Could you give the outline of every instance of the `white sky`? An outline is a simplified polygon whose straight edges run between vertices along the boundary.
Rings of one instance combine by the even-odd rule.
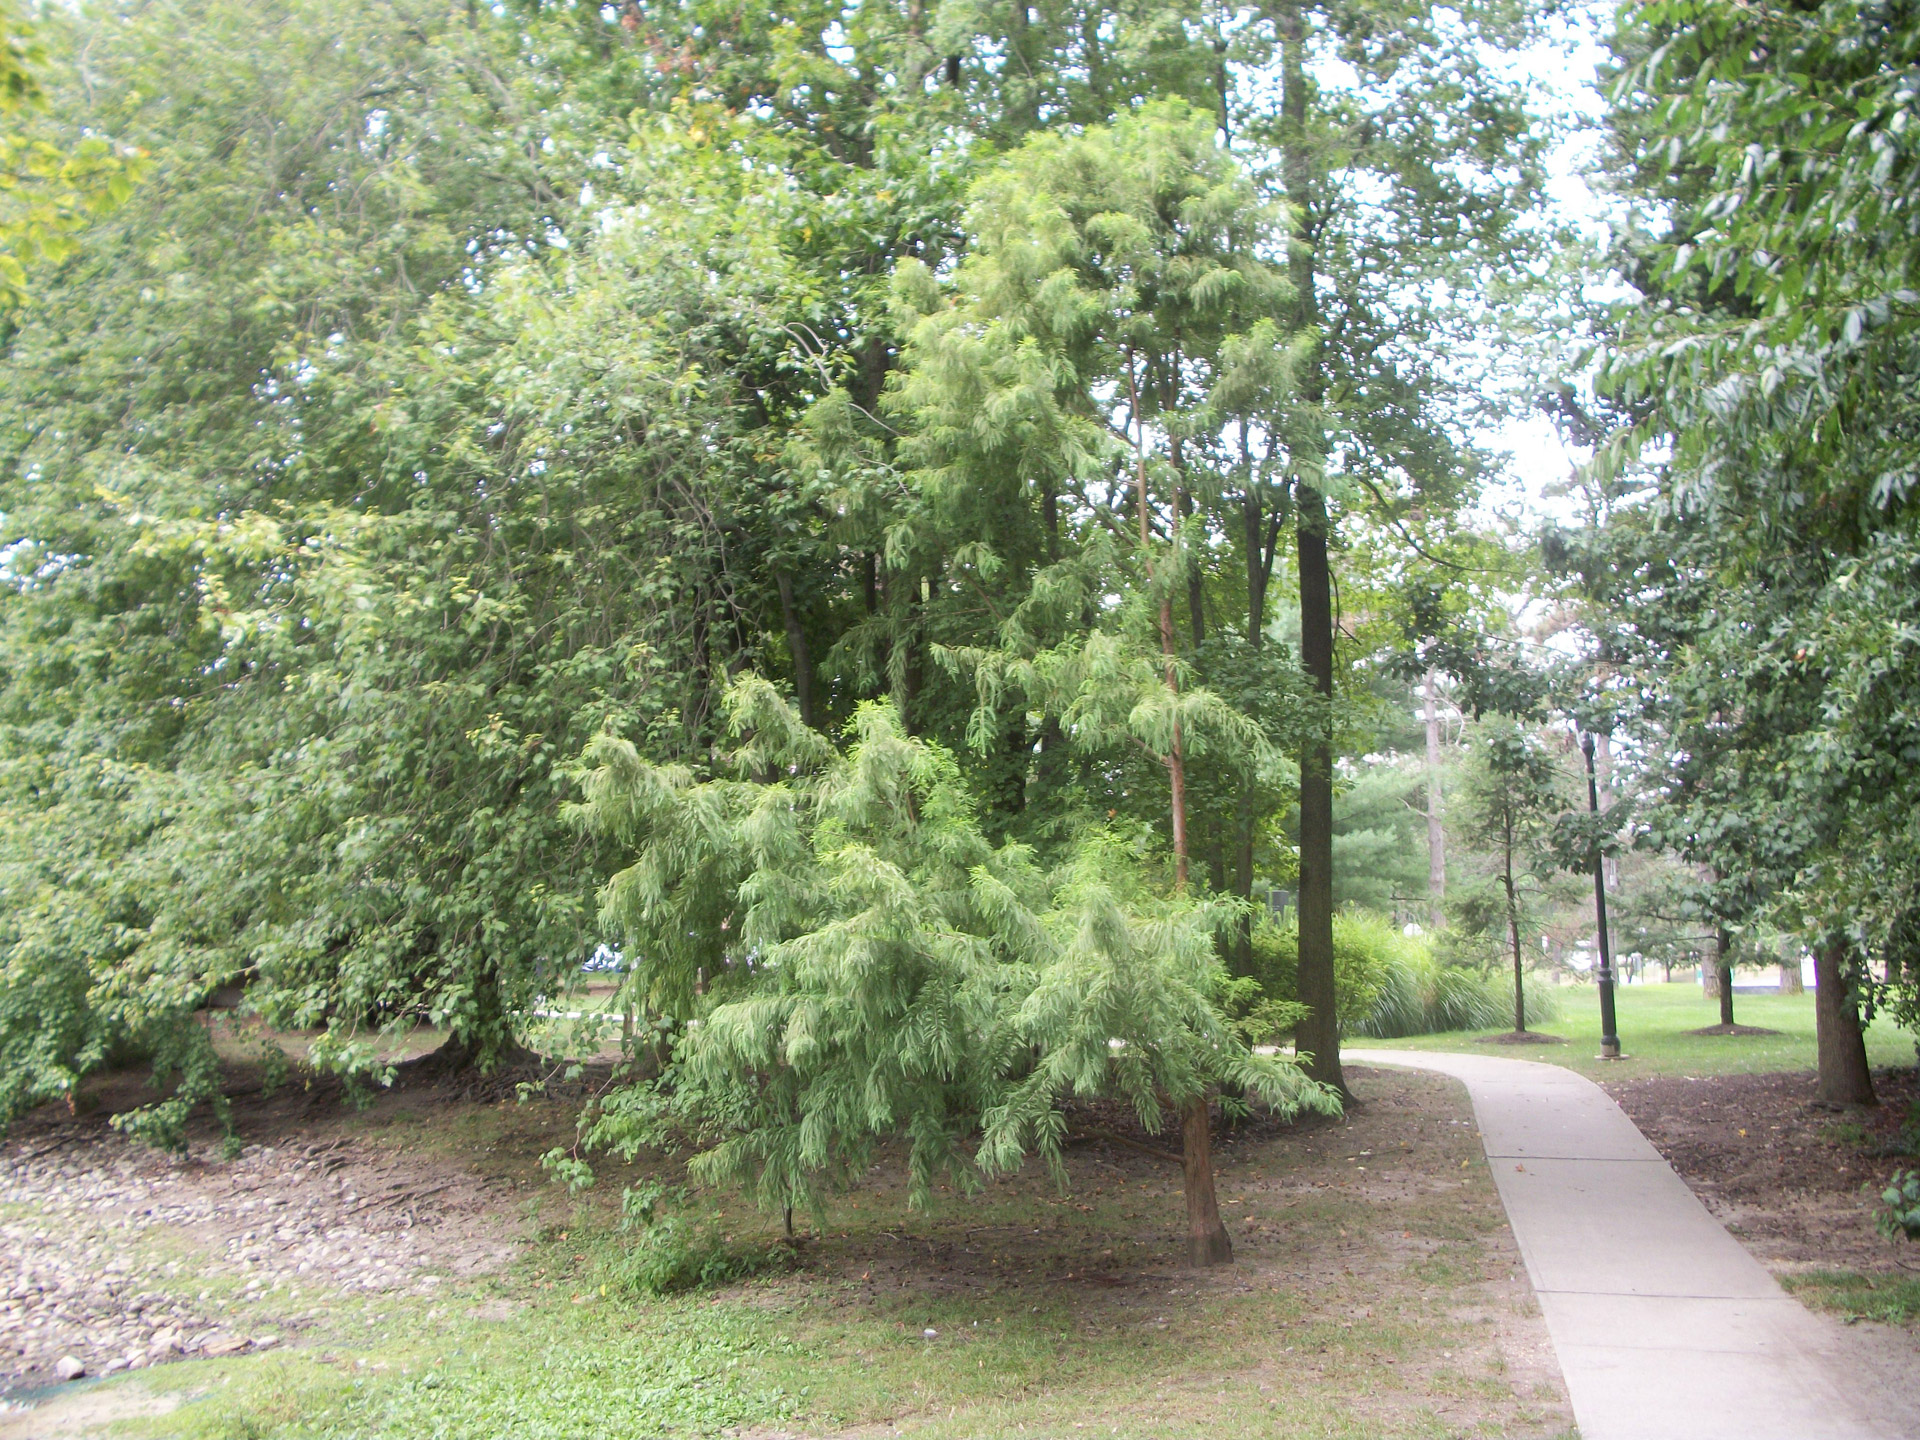
[[[1560,217],[1595,237],[1605,232],[1606,204],[1588,183],[1587,174],[1598,152],[1597,126],[1604,112],[1604,101],[1596,85],[1596,70],[1607,54],[1599,39],[1612,20],[1612,7],[1588,2],[1566,17],[1558,43],[1515,56],[1512,65],[1533,89],[1539,110],[1568,124],[1569,136],[1552,159],[1548,200]],[[1547,487],[1564,483],[1586,454],[1563,444],[1553,424],[1541,414],[1511,420],[1490,437],[1495,446],[1512,454],[1506,482],[1494,488],[1488,499],[1498,506],[1518,500],[1534,515],[1571,518],[1573,502],[1543,494]]]

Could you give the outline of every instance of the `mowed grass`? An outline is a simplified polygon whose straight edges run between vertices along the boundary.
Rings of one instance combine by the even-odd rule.
[[[803,1247],[801,1268],[693,1295],[651,1299],[621,1286],[624,1237],[608,1224],[610,1196],[543,1193],[529,1220],[534,1236],[508,1273],[442,1286],[439,1296],[345,1298],[289,1348],[243,1359],[183,1363],[114,1378],[94,1393],[120,1393],[112,1434],[156,1440],[636,1440],[730,1434],[754,1437],[904,1433],[936,1440],[1002,1436],[1243,1437],[1250,1440],[1432,1440],[1459,1435],[1535,1440],[1570,1435],[1558,1380],[1507,1371],[1500,1335],[1532,1314],[1463,1095],[1449,1081],[1390,1073],[1356,1077],[1365,1102],[1348,1122],[1246,1138],[1220,1151],[1220,1188],[1239,1263],[1210,1273],[1179,1267],[1179,1174],[1123,1151],[1074,1150],[1069,1195],[1037,1175],[997,1183],[978,1196],[939,1195],[930,1212],[907,1213],[893,1163],[832,1204]],[[773,1241],[780,1222],[713,1195],[708,1216],[744,1248]],[[504,1154],[516,1109],[506,1105],[465,1117],[474,1130],[491,1115]]]
[[[1598,1059],[1600,1032],[1598,988],[1588,985],[1556,988],[1557,1018],[1537,1028],[1565,1039],[1568,1044],[1509,1046],[1476,1043],[1485,1032],[1458,1032],[1393,1040],[1354,1040],[1351,1048],[1466,1051],[1569,1066],[1598,1079],[1637,1075],[1701,1075],[1809,1070],[1816,1063],[1814,997],[1811,991],[1798,996],[1735,994],[1735,1022],[1777,1031],[1777,1036],[1701,1036],[1690,1032],[1719,1023],[1718,1001],[1704,996],[1698,982],[1632,984],[1616,989],[1617,1021],[1624,1059],[1610,1063]],[[1913,1066],[1916,1058],[1914,1036],[1883,1019],[1867,1029],[1868,1058],[1873,1065]]]

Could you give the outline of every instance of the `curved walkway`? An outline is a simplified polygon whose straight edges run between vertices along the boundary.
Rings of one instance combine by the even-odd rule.
[[[1909,1433],[1894,1416],[1870,1414],[1835,1325],[1800,1306],[1710,1214],[1619,1107],[1595,1083],[1562,1066],[1487,1056],[1343,1049],[1343,1060],[1434,1070],[1460,1079],[1468,1090],[1491,1170],[1560,1361],[1582,1440],[1895,1440]]]

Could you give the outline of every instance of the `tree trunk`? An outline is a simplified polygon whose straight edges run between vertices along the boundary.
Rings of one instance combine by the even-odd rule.
[[[1440,769],[1440,732],[1435,671],[1430,666],[1425,679],[1425,716],[1427,767],[1427,829],[1428,833],[1430,917],[1436,931],[1445,925],[1444,901],[1446,877],[1445,837],[1442,813],[1442,791]]]
[[[1332,930],[1333,908],[1332,865],[1333,797],[1329,717],[1324,708],[1309,730],[1300,758],[1299,801],[1299,864],[1297,998],[1309,1011],[1296,1028],[1296,1048],[1311,1055],[1307,1070],[1312,1078],[1345,1090],[1340,1062]],[[1300,493],[1298,543],[1303,666],[1324,706],[1330,707],[1333,687],[1331,592],[1324,500],[1316,490],[1303,486]]]
[[[1211,1158],[1210,1105],[1204,1095],[1189,1101],[1182,1111],[1183,1170],[1188,1232],[1188,1262],[1197,1268],[1232,1264],[1232,1248],[1218,1209]]]
[[[780,570],[775,576],[794,672],[795,694],[802,721],[811,728],[816,725],[813,703],[812,668],[805,634],[794,602],[791,576]]]
[[[1296,535],[1299,575],[1302,665],[1324,707],[1310,728],[1300,756],[1300,795],[1297,999],[1309,1010],[1296,1029],[1296,1049],[1310,1053],[1308,1075],[1345,1092],[1340,1060],[1332,938],[1332,756],[1329,730],[1333,672],[1333,637],[1327,513],[1324,495],[1296,470]],[[1282,51],[1281,143],[1284,181],[1295,224],[1288,268],[1297,299],[1299,332],[1309,335],[1319,328],[1312,243],[1314,143],[1307,131],[1306,22],[1304,5],[1295,0],[1281,7],[1276,16]],[[1310,408],[1324,399],[1324,377],[1317,353],[1305,364],[1301,392]]]
[[[1816,1098],[1823,1103],[1838,1105],[1873,1105],[1877,1103],[1865,1049],[1856,1002],[1844,974],[1848,945],[1842,939],[1815,948],[1815,967],[1818,1074]]]
[[[1717,927],[1715,935],[1715,965],[1718,981],[1720,1024],[1729,1027],[1735,1026],[1733,994],[1732,938],[1724,927]]]
[[[1782,963],[1779,967],[1779,987],[1782,995],[1800,995],[1804,993],[1804,980],[1800,963],[1796,961],[1791,963]]]

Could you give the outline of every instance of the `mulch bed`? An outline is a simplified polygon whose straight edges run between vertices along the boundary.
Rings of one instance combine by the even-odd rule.
[[[1905,1274],[1920,1266],[1920,1249],[1892,1245],[1877,1233],[1873,1220],[1881,1192],[1893,1170],[1920,1164],[1920,1156],[1905,1155],[1902,1127],[1920,1097],[1914,1069],[1876,1070],[1879,1107],[1838,1112],[1813,1106],[1815,1076],[1809,1072],[1695,1077],[1652,1077],[1609,1081],[1608,1091],[1713,1212],[1764,1263],[1784,1275],[1818,1269]]]

